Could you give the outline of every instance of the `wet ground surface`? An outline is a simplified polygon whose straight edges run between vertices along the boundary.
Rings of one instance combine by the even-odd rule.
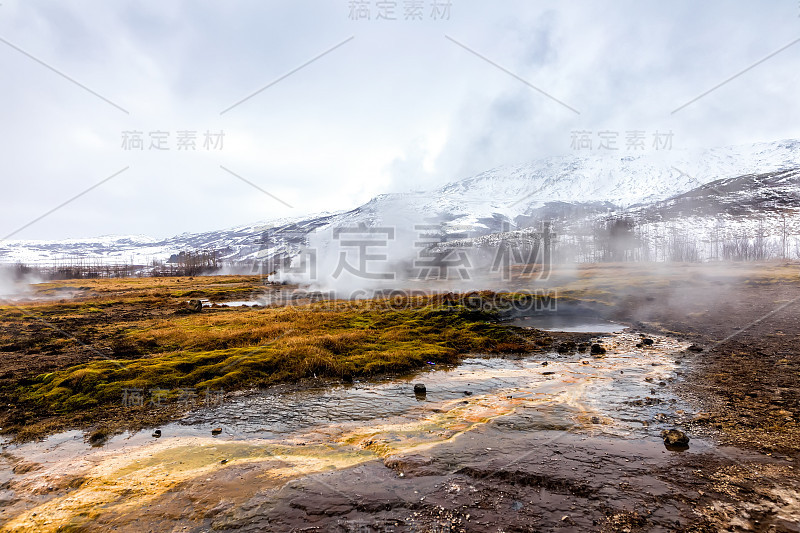
[[[259,491],[246,501],[227,510],[212,521],[213,528],[224,531],[256,531],[272,528],[277,531],[576,531],[620,530],[675,531],[697,522],[694,503],[703,499],[692,467],[715,460],[715,454],[724,454],[724,460],[746,458],[735,450],[716,450],[703,444],[680,455],[666,450],[658,439],[624,440],[564,431],[520,432],[526,419],[511,415],[434,449],[369,462],[354,468],[311,476],[289,484],[278,490]],[[784,508],[787,527],[797,517]]]
[[[6,531],[54,531],[64,528],[134,531],[476,531],[619,530],[678,530],[698,519],[693,509],[702,499],[692,462],[735,461],[763,462],[769,468],[791,468],[790,461],[716,446],[709,440],[693,438],[689,450],[667,450],[658,435],[662,429],[686,426],[693,414],[670,390],[688,345],[664,336],[654,338],[653,346],[641,347],[641,335],[622,333],[596,339],[609,350],[604,356],[576,353],[520,358],[471,358],[454,367],[429,369],[407,378],[300,391],[241,393],[218,407],[191,412],[185,419],[161,427],[160,439],[146,431],[114,437],[102,447],[89,448],[80,432],[68,432],[37,442],[4,447],[0,519]],[[785,499],[774,497],[771,523],[780,525],[795,516]],[[425,383],[426,393],[414,392],[415,383]]]

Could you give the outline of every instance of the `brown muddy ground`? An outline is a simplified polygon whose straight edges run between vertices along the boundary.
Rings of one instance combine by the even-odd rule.
[[[277,490],[262,490],[238,505],[216,509],[222,516],[210,522],[215,531],[519,531],[716,531],[732,522],[746,527],[748,519],[738,516],[746,511],[733,501],[744,497],[755,502],[747,516],[758,523],[754,529],[793,532],[799,511],[783,500],[779,488],[763,483],[769,476],[781,477],[787,468],[787,462],[733,449],[704,446],[677,455],[653,440],[635,441],[583,436],[562,432],[540,432],[529,435],[506,431],[514,416],[484,427],[432,451],[368,463],[354,468],[305,478]],[[734,472],[718,475],[731,461],[747,463],[762,479],[741,481]]]
[[[763,452],[789,455],[796,458],[800,449],[800,288],[800,265],[791,265],[774,271],[753,269],[749,271],[717,274],[711,269],[687,275],[688,279],[659,287],[644,283],[620,299],[608,315],[654,332],[673,333],[702,347],[704,351],[688,354],[691,371],[683,376],[680,391],[694,400],[709,416],[699,416],[695,424],[729,444],[756,449]]]

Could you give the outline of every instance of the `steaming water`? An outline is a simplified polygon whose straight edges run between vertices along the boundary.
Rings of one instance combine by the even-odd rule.
[[[624,325],[602,320],[597,318],[577,315],[559,315],[547,313],[546,314],[522,317],[510,321],[510,324],[519,327],[529,327],[551,332],[596,333],[618,333],[628,328]]]
[[[316,472],[349,467],[369,460],[438,445],[488,422],[502,423],[503,417],[515,413],[512,431],[558,430],[629,438],[655,435],[682,405],[662,386],[673,377],[677,364],[672,355],[688,346],[665,337],[654,337],[655,346],[637,350],[639,336],[623,333],[598,339],[609,349],[606,358],[593,358],[586,354],[536,356],[523,358],[470,358],[453,367],[432,367],[405,378],[289,392],[269,391],[238,394],[218,407],[194,411],[181,421],[163,426],[161,439],[152,438],[150,430],[113,437],[104,447],[90,448],[74,430],[33,444],[5,445],[0,460],[0,501],[0,525],[48,531],[64,525],[84,523],[98,512],[126,512],[172,490],[178,483],[190,481],[235,465],[258,465],[265,477],[279,484]],[[425,383],[427,391],[425,395],[414,394],[413,383]],[[78,490],[66,491],[77,477],[85,477]],[[224,430],[218,437],[211,437],[212,427]]]
[[[32,292],[28,283],[24,282],[15,281],[12,279],[5,277],[1,271],[0,274],[0,299],[12,301],[29,298]]]

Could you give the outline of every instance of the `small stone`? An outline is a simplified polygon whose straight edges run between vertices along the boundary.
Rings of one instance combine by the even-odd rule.
[[[211,435],[217,435],[221,434],[222,430],[222,429],[218,427],[213,429],[212,429],[211,433],[213,434]]]
[[[162,434],[161,430],[159,429],[153,430],[152,437],[156,438],[160,438]]]
[[[698,345],[694,344],[691,344],[687,349],[688,351],[695,352],[703,352],[704,350],[704,348]]]
[[[425,394],[426,392],[426,387],[423,383],[418,383],[414,385],[414,393],[417,394]]]
[[[220,464],[226,464],[228,461],[228,459],[222,459],[220,462]]]
[[[669,447],[682,448],[688,448],[690,439],[686,434],[679,430],[675,429],[671,429],[669,430],[665,430],[661,432],[661,436],[664,441],[664,444]]]
[[[464,395],[467,396],[471,396],[473,393],[470,391],[464,391]]]
[[[602,355],[606,353],[606,349],[602,346],[599,344],[592,344],[590,352],[593,355]]]
[[[642,339],[642,344],[646,346],[652,346],[654,343],[653,339],[649,338],[646,338]]]

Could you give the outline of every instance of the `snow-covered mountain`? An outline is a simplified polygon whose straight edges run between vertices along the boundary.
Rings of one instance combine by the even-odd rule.
[[[218,231],[181,235],[161,240],[140,236],[104,237],[55,241],[0,241],[0,262],[37,264],[82,261],[87,262],[148,264],[154,260],[165,260],[181,251],[216,250],[224,260],[237,261],[291,254],[311,235],[319,241],[330,228],[356,226],[405,228],[412,233],[417,225],[440,225],[442,232],[472,238],[531,225],[540,219],[587,220],[609,215],[620,216],[627,213],[653,224],[656,212],[664,212],[669,202],[681,202],[693,195],[697,203],[705,201],[698,194],[706,184],[743,190],[738,203],[748,204],[745,181],[735,181],[744,176],[765,175],[800,168],[800,140],[784,141],[692,151],[668,151],[637,153],[623,151],[582,153],[533,161],[522,165],[500,167],[429,191],[381,195],[354,210],[252,224]],[[761,184],[791,202],[799,198],[796,182],[772,183],[768,181]],[[694,216],[709,218],[714,214],[685,213],[684,219]],[[737,198],[731,197],[725,208],[727,213]]]

